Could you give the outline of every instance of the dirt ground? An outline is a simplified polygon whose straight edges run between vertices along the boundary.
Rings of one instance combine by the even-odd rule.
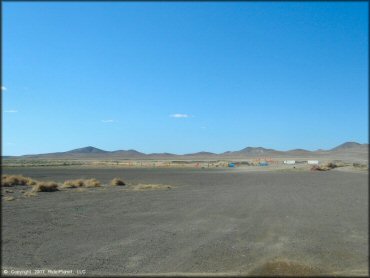
[[[86,271],[86,275],[163,274],[279,275],[368,275],[368,173],[343,171],[312,172],[306,171],[234,171],[230,169],[127,169],[55,167],[57,168],[3,168],[3,174],[21,174],[40,180],[53,180],[59,182],[76,178],[95,178],[106,184],[115,177],[122,177],[129,185],[121,187],[106,186],[82,190],[66,189],[56,192],[39,192],[37,196],[25,197],[20,191],[26,188],[21,186],[2,189],[2,270],[9,274],[29,270],[59,270]],[[137,184],[149,184],[164,185],[144,190],[129,190]],[[15,199],[6,201],[4,197],[12,197]]]

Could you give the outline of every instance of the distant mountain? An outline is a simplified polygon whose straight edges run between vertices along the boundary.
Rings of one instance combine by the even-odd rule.
[[[250,157],[261,156],[268,156],[281,153],[280,152],[273,149],[269,149],[261,147],[247,147],[238,151],[230,152],[226,152],[222,154],[231,157],[229,156],[247,157],[252,156]]]
[[[177,156],[176,154],[168,153],[149,153],[151,154],[146,154],[145,157],[152,159],[165,159],[176,158]]]
[[[110,153],[117,155],[134,156],[141,156],[145,155],[145,154],[132,149],[128,150],[119,150],[111,152]]]
[[[187,154],[184,155],[186,156],[211,156],[216,155],[215,153],[202,151],[202,152],[193,153]]]
[[[218,156],[230,158],[234,157],[241,158],[255,157],[262,156],[272,156],[281,154],[282,152],[273,149],[269,149],[261,147],[247,147],[237,151],[227,151],[223,153],[222,153]]]
[[[268,149],[261,147],[247,147],[243,149],[237,152],[240,152],[238,153],[253,154],[264,154],[276,151],[272,149]]]
[[[154,153],[146,154],[132,149],[128,150],[124,150],[108,151],[90,146],[71,150],[64,152],[49,153],[18,156],[3,156],[2,159],[21,158],[28,158],[35,159],[39,158],[60,159],[123,159],[169,159],[173,158],[180,159],[180,158],[191,159],[196,156],[197,159],[210,158],[210,157],[219,159],[224,158],[231,159],[236,158],[240,159],[258,157],[309,157],[321,155],[327,155],[331,154],[338,156],[360,154],[364,156],[368,151],[368,144],[360,144],[356,142],[347,142],[329,150],[322,150],[310,151],[302,149],[295,149],[287,151],[281,151],[259,147],[247,147],[238,151],[228,151],[218,154],[204,151],[181,155],[169,153]]]
[[[356,148],[368,145],[369,144],[360,144],[356,142],[346,142],[336,147],[331,149],[333,151],[344,150]]]
[[[85,147],[76,149],[74,149],[63,153],[80,154],[87,154],[92,153],[96,154],[101,153],[108,153],[108,151],[102,150],[91,146],[87,146],[89,147]]]
[[[310,151],[303,149],[291,149],[293,150],[289,150],[289,152],[310,152]]]
[[[303,149],[295,149],[287,151],[287,153],[291,154],[292,155],[303,155],[310,154],[313,152]]]

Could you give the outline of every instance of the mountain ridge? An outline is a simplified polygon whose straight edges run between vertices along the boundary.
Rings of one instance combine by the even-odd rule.
[[[365,144],[361,144],[356,142],[350,141],[348,142],[346,142],[335,147],[331,149],[333,151],[347,149],[356,147],[360,147],[362,145],[367,145]]]
[[[162,152],[164,153],[151,153],[147,154],[133,149],[123,150],[107,151],[96,147],[90,146],[69,150],[70,151],[39,154],[35,154],[16,156],[2,156],[3,158],[22,157],[50,157],[57,156],[55,157],[82,156],[101,156],[106,155],[114,157],[128,157],[132,158],[151,157],[192,157],[198,157],[203,156],[207,157],[224,156],[228,157],[233,156],[241,156],[272,155],[285,154],[289,155],[310,154],[315,154],[325,152],[361,151],[365,148],[368,148],[368,144],[362,144],[355,142],[346,142],[331,149],[325,150],[320,149],[313,151],[302,149],[294,149],[286,151],[282,151],[261,147],[247,147],[237,151],[228,151],[220,153],[215,153],[203,151],[181,155],[177,154]]]
[[[105,153],[109,152],[92,146],[89,146],[85,147],[79,148],[64,152],[65,153],[80,153],[78,154],[85,153]]]

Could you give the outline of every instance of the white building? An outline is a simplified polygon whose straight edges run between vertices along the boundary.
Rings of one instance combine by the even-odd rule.
[[[285,159],[284,164],[287,164],[292,165],[296,163],[295,160],[286,160]]]
[[[318,160],[308,160],[307,163],[312,165],[316,165],[320,163],[319,162]]]

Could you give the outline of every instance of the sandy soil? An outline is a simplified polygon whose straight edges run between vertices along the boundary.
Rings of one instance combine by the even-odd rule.
[[[367,275],[368,268],[368,173],[355,173],[343,171],[314,172],[302,171],[231,171],[212,169],[133,169],[13,168],[4,170],[4,174],[22,174],[36,179],[61,181],[77,178],[96,178],[107,184],[113,177],[120,177],[131,184],[148,184],[171,185],[172,189],[163,187],[158,190],[128,190],[124,187],[105,187],[82,190],[70,189],[57,192],[41,193],[33,197],[24,197],[20,191],[25,187],[8,188],[8,194],[3,188],[2,217],[2,271],[43,269],[86,270],[87,275],[147,274],[198,274],[288,275]],[[3,196],[13,196],[15,200],[5,201]]]

